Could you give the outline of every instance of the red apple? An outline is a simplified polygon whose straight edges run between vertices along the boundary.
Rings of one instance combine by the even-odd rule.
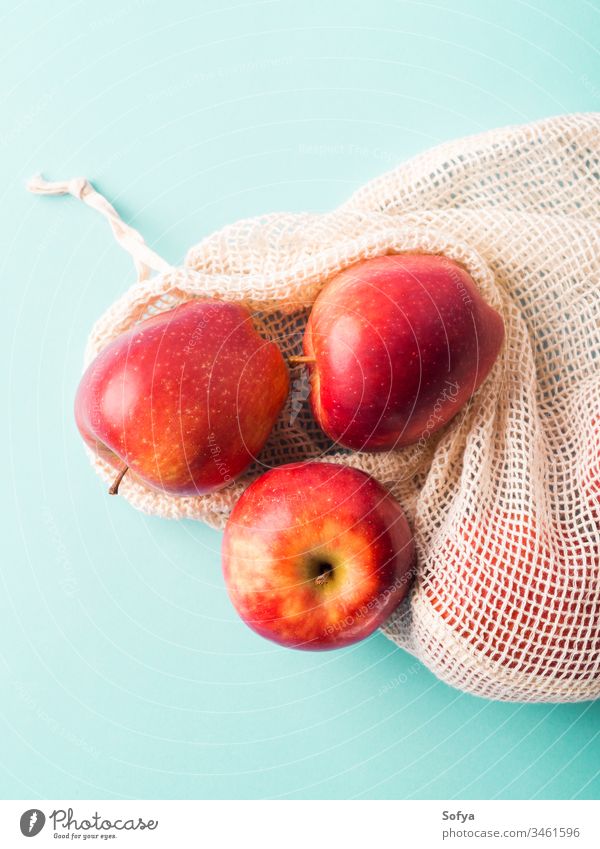
[[[335,442],[355,450],[375,451],[400,447],[424,439],[447,423],[471,397],[489,373],[501,347],[505,330],[500,314],[487,304],[466,269],[444,256],[403,254],[366,260],[350,267],[331,280],[315,301],[304,336],[304,361],[311,365],[311,404],[318,424]]]
[[[444,566],[425,576],[423,597],[449,626],[478,652],[506,668],[526,674],[549,675],[570,675],[576,679],[597,676],[597,657],[594,632],[600,609],[598,553],[561,527],[552,530],[542,525],[529,513],[500,513],[483,521],[466,519],[456,533],[444,543],[437,559]]]
[[[408,592],[414,569],[415,556],[412,535],[402,509],[385,488],[367,474],[345,466],[318,462],[288,464],[267,472],[250,485],[235,506],[225,530],[222,553],[224,573],[231,600],[244,621],[261,635],[287,647],[316,650],[339,648],[367,637],[386,619]]]
[[[129,473],[151,487],[180,497],[217,491],[243,472],[262,448],[288,394],[288,372],[278,346],[259,337],[247,308],[236,304],[198,298],[143,321],[105,347],[85,371],[75,399],[75,416],[80,433],[90,448],[121,472],[129,468]],[[121,474],[110,491],[116,491]]]

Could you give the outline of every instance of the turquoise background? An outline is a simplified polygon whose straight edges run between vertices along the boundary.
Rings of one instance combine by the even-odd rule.
[[[329,210],[367,180],[436,142],[494,127],[564,112],[600,109],[597,2],[549,0],[489,2],[301,2],[290,0],[245,3],[139,0],[61,3],[25,2],[2,8],[0,63],[0,222],[3,299],[2,368],[3,521],[0,664],[0,794],[10,798],[156,798],[253,797],[508,798],[597,797],[600,786],[600,705],[513,705],[492,703],[453,691],[380,635],[345,651],[320,655],[283,651],[255,636],[236,618],[226,595],[219,567],[220,534],[193,522],[174,523],[144,516],[119,499],[110,499],[89,467],[70,411],[87,333],[96,317],[134,280],[133,269],[101,218],[72,199],[38,199],[24,192],[24,179],[41,169],[53,179],[84,175],[93,180],[157,251],[175,264],[200,237],[240,217],[276,210]]]

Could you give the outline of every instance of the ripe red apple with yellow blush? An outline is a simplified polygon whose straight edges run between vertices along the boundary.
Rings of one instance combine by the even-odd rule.
[[[115,493],[125,472],[153,488],[181,497],[217,491],[241,474],[261,450],[288,395],[288,371],[277,345],[261,338],[246,307],[232,303],[195,299],[141,322],[106,346],[95,358],[82,377],[75,400],[75,419],[85,443],[119,472],[110,492]]]
[[[304,356],[294,360],[308,363],[311,373],[311,404],[316,420],[324,431],[339,444],[353,450],[376,451],[405,446],[427,437],[448,422],[482,384],[498,356],[505,334],[501,315],[486,303],[469,273],[462,266],[444,256],[417,254],[385,255],[360,262],[341,272],[326,285],[314,303],[304,337]]]
[[[332,463],[310,462],[285,465],[269,471],[251,484],[234,507],[224,533],[222,556],[225,581],[233,604],[244,621],[259,634],[284,646],[312,650],[341,648],[368,636],[386,619],[409,591],[415,563],[413,537],[401,507],[384,487],[364,472]]]

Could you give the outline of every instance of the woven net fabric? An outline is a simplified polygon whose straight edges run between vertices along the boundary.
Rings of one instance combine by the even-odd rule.
[[[405,163],[357,191],[345,205],[328,214],[276,214],[240,221],[206,238],[190,250],[183,265],[139,281],[99,319],[90,336],[86,361],[136,321],[197,295],[241,301],[252,310],[261,333],[277,341],[285,356],[301,353],[304,324],[316,295],[333,274],[366,257],[405,252],[441,253],[463,264],[505,320],[506,343],[494,370],[472,400],[442,432],[411,447],[376,455],[341,451],[329,442],[310,416],[307,374],[301,366],[291,370],[291,394],[267,445],[246,476],[214,495],[180,499],[155,492],[126,477],[119,492],[139,509],[164,517],[191,517],[221,528],[246,485],[268,467],[298,459],[319,458],[363,468],[389,487],[403,505],[414,527],[419,560],[418,575],[411,595],[386,624],[384,634],[419,657],[439,678],[465,691],[491,698],[524,701],[576,701],[600,697],[600,113],[559,117],[482,134],[439,146]],[[108,483],[115,471],[93,457],[97,471]]]

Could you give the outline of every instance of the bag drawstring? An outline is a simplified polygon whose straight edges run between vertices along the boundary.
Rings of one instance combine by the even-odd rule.
[[[146,280],[150,275],[151,271],[162,272],[167,271],[172,268],[168,263],[152,250],[148,246],[139,232],[124,222],[114,208],[105,197],[95,190],[91,183],[84,178],[76,178],[66,181],[47,181],[40,175],[36,175],[28,181],[27,188],[31,193],[46,195],[62,195],[69,194],[95,209],[108,220],[116,240],[131,256],[136,268],[138,281]]]

